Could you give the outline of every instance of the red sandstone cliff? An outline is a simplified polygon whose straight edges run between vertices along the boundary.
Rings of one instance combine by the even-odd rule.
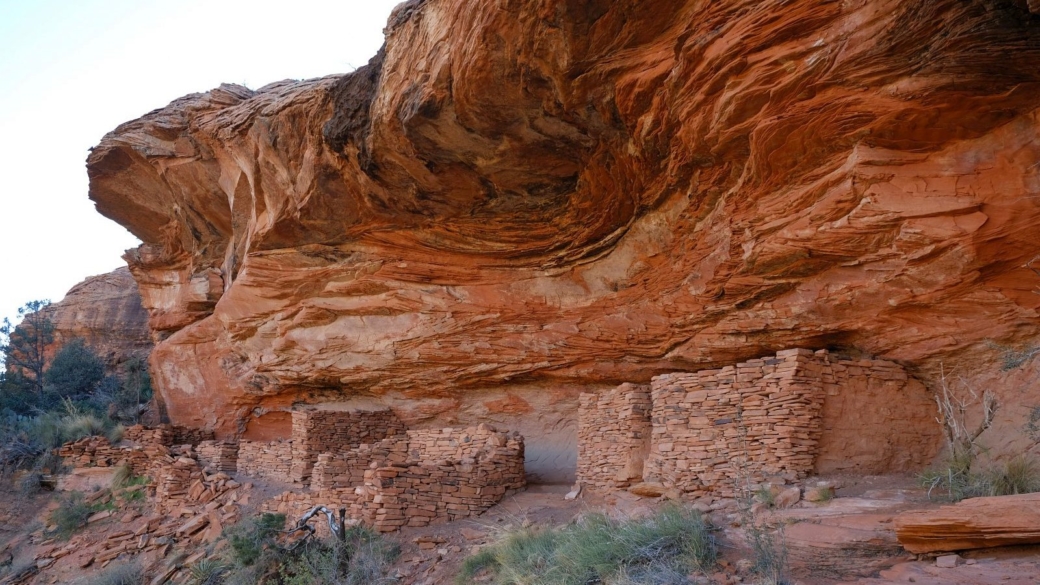
[[[82,338],[103,360],[112,371],[131,358],[146,359],[153,346],[148,325],[148,314],[142,307],[137,285],[128,269],[124,267],[107,274],[90,277],[73,287],[60,302],[48,306],[44,311],[55,325],[55,340],[51,353],[72,338]]]
[[[998,345],[1025,347],[1038,340],[1039,277],[1028,265],[1040,252],[1040,20],[1025,2],[978,0],[731,1],[667,0],[414,0],[398,7],[388,24],[385,50],[351,75],[273,84],[255,91],[231,85],[183,98],[107,134],[88,159],[92,198],[100,212],[124,225],[146,244],[126,255],[154,329],[164,338],[152,354],[153,378],[175,422],[211,426],[228,433],[293,402],[363,397],[391,403],[412,420],[509,419],[549,437],[567,437],[578,390],[646,380],[655,373],[708,367],[791,347],[834,348],[898,360],[930,382],[939,363],[956,364],[969,383],[998,387],[1006,406],[992,433],[1015,446],[1030,403],[1040,400],[1037,365],[1005,374]]]

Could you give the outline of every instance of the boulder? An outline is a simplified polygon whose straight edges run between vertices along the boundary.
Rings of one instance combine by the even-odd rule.
[[[1009,496],[974,498],[936,509],[908,512],[896,517],[894,523],[898,540],[910,553],[928,553],[965,550],[1013,545],[1040,544],[1040,493]]]

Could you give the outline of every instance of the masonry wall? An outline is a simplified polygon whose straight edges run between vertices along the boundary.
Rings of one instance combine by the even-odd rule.
[[[293,453],[291,441],[258,442],[252,441],[240,441],[238,451],[236,466],[239,473],[257,477],[262,477],[284,482],[292,482]]]
[[[294,482],[308,484],[313,467],[321,453],[341,451],[358,447],[362,444],[373,443],[391,436],[400,435],[405,432],[405,425],[388,409],[369,411],[364,410],[344,411],[320,410],[301,410],[292,412],[292,462],[291,477]]]
[[[627,487],[642,480],[644,464],[650,450],[651,428],[651,404],[650,386],[624,384],[613,390],[596,394],[582,393],[579,399],[578,419],[579,423],[577,479],[581,484],[603,490]]]
[[[364,473],[374,464],[378,466],[407,462],[410,458],[408,450],[409,444],[406,434],[386,439],[372,445],[365,444],[351,450],[320,454],[314,467],[311,480],[312,491],[321,491],[343,489],[351,490],[364,484]]]
[[[932,393],[919,381],[912,377],[898,364],[882,360],[845,360],[829,356],[834,383],[825,385],[826,395],[822,415],[823,427],[814,470],[817,474],[848,472],[873,475],[886,473],[916,471],[922,469],[935,459],[942,446],[941,426],[935,422],[936,408]]]
[[[135,436],[146,441],[143,445],[127,446],[112,446],[105,437],[93,436],[65,444],[56,451],[70,465],[77,468],[129,465],[136,476],[147,476],[151,481],[148,487],[158,509],[163,512],[169,512],[183,507],[217,501],[222,504],[229,502],[229,496],[240,486],[227,473],[219,472],[207,474],[194,456],[196,450],[189,444],[171,447],[150,441],[160,435],[150,432],[156,429],[139,429]]]
[[[774,357],[753,360],[717,370],[661,375],[652,380],[652,418],[653,430],[650,455],[645,470],[646,478],[676,488],[692,497],[712,495],[730,497],[746,482],[759,483],[773,475],[792,480],[802,478],[812,471],[822,427],[820,415],[824,398],[824,366],[812,351],[800,349],[781,351]]]
[[[507,445],[513,435],[498,432],[493,426],[482,424],[476,427],[417,430],[410,430],[401,435],[394,436],[370,445],[366,444],[354,449],[332,453],[324,453],[319,456],[313,472],[311,487],[316,491],[353,488],[364,484],[365,474],[370,468],[419,462],[447,462],[474,463],[477,458],[486,456],[488,449]]]
[[[411,463],[400,463],[367,470],[357,503],[351,508],[351,516],[359,519],[381,532],[394,531],[403,526],[425,526],[436,520],[455,520],[479,515],[498,502],[508,491],[522,488],[525,484],[523,438],[517,433],[497,433],[493,428],[482,425],[487,430],[465,429],[461,434],[470,436],[472,442],[479,442],[481,448],[469,450],[469,454],[461,460],[436,460],[436,457]],[[426,446],[434,450],[438,448],[436,441]]]
[[[139,444],[153,443],[168,446],[186,444],[197,445],[201,442],[215,439],[212,431],[167,424],[162,424],[155,427],[146,427],[142,425],[134,425],[126,429],[124,433],[124,439]]]
[[[212,472],[237,473],[237,464],[239,445],[233,442],[217,441],[202,441],[195,448],[195,452],[201,465]]]
[[[381,531],[392,531],[403,526],[423,526],[435,521],[456,519],[478,515],[499,501],[509,491],[525,486],[524,439],[517,433],[498,432],[494,427],[482,424],[477,427],[411,431],[348,451],[320,454],[312,476],[311,490],[304,492],[287,492],[274,500],[268,509],[289,514],[291,522],[315,505],[350,507],[350,517],[360,520]]]
[[[110,443],[107,438],[99,436],[91,436],[72,442],[67,443],[56,449],[56,453],[65,460],[66,464],[76,468],[97,467],[116,467],[124,465],[128,465],[135,476],[142,476],[147,474],[150,460],[168,452],[164,446],[156,444],[148,444],[137,446],[115,446]]]
[[[937,454],[941,438],[929,392],[895,363],[882,360],[856,360],[840,358],[825,351],[794,349],[720,369],[662,375],[653,379],[650,392],[652,406],[648,418],[639,414],[646,402],[645,389],[629,385],[598,395],[583,395],[579,415],[579,482],[594,489],[617,489],[639,480],[659,482],[691,496],[732,497],[739,482],[756,484],[773,477],[793,481],[812,473],[852,472],[870,474],[910,471],[921,468]],[[641,432],[651,426],[649,453],[640,478],[636,474]]]

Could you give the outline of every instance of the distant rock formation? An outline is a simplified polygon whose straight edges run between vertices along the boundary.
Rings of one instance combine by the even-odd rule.
[[[252,421],[297,402],[371,400],[392,406],[408,424],[497,421],[530,437],[528,453],[552,466],[573,466],[574,420],[579,392],[648,381],[655,374],[719,366],[792,347],[825,348],[897,361],[931,385],[941,363],[975,386],[996,388],[1006,407],[990,431],[1003,447],[1020,440],[1029,405],[1040,403],[1037,359],[1011,374],[1002,371],[1002,347],[1023,348],[1040,340],[1037,259],[1040,253],[1040,20],[1025,1],[976,0],[735,1],[653,0],[413,0],[398,7],[388,22],[385,48],[366,66],[351,74],[272,84],[255,91],[234,84],[182,98],[108,133],[89,156],[90,194],[100,212],[125,226],[145,243],[126,256],[160,342],[152,355],[153,377],[174,421],[238,434]]]
[[[137,285],[127,268],[123,267],[109,273],[90,277],[70,289],[62,301],[52,304],[43,310],[55,326],[55,341],[49,351],[51,355],[71,339],[80,338],[103,359],[109,371],[117,371],[121,365],[132,358],[147,359],[153,345],[148,324],[148,314],[142,307]]]

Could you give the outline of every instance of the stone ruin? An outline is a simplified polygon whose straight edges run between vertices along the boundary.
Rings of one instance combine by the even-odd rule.
[[[243,441],[239,443],[236,466],[239,471],[255,477],[263,477],[289,483],[309,484],[312,470],[318,458],[322,453],[346,450],[404,433],[406,427],[389,409],[340,411],[330,410],[298,410],[292,412],[292,434],[290,439],[267,442]]]
[[[688,498],[732,498],[742,486],[798,481],[810,474],[845,472],[868,474],[907,471],[920,468],[933,458],[941,442],[929,392],[897,364],[883,360],[847,359],[822,351],[793,349],[719,369],[656,376],[649,385],[624,384],[608,392],[580,395],[577,481],[592,490],[623,489],[649,481]],[[58,453],[77,466],[131,465],[136,475],[149,475],[160,509],[227,500],[239,485],[230,474],[266,477],[299,486],[265,503],[265,509],[297,517],[316,505],[348,509],[351,518],[383,531],[479,515],[511,491],[525,486],[523,437],[485,425],[458,429],[410,430],[389,410],[304,410],[292,411],[292,437],[278,441],[217,441],[203,432],[166,426],[153,429],[132,426],[125,435],[138,445],[118,448],[97,437],[65,445]]]
[[[202,506],[205,513],[186,529],[192,536],[207,526],[225,525],[229,517],[211,517],[214,508],[238,503],[237,489],[241,486],[230,474],[259,476],[299,485],[264,505],[266,510],[286,513],[292,520],[316,505],[348,509],[352,518],[385,533],[406,526],[424,526],[432,522],[477,516],[499,501],[507,492],[525,487],[524,440],[518,433],[502,433],[487,425],[461,429],[408,430],[390,410],[348,411],[308,409],[292,412],[292,438],[270,442],[212,440],[212,434],[166,426],[154,428],[131,427],[124,435],[134,445],[113,446],[104,437],[92,437],[65,445],[57,452],[75,467],[113,467],[127,463],[136,475],[150,477],[149,491],[162,513]],[[186,439],[186,444],[173,444],[176,439]]]
[[[596,491],[623,488],[639,482],[656,482],[687,497],[732,498],[742,487],[770,481],[796,481],[814,473],[854,472],[864,474],[906,471],[923,467],[937,452],[941,439],[938,426],[929,424],[934,418],[934,405],[926,389],[897,364],[889,361],[844,359],[820,350],[793,349],[720,369],[656,376],[649,387],[627,384],[606,393],[581,395],[579,411],[579,449],[578,482]]]
[[[644,464],[649,454],[651,429],[651,407],[650,386],[630,384],[626,383],[615,389],[597,394],[583,393],[579,399],[579,424],[577,477],[583,484],[600,488],[619,489],[628,488],[632,483],[642,481]]]
[[[124,438],[128,441],[142,445],[153,444],[168,446],[189,444],[194,446],[204,441],[210,441],[214,439],[214,435],[212,431],[168,424],[161,424],[154,427],[147,427],[138,424],[128,427],[124,432]]]
[[[156,514],[148,517],[136,531],[117,531],[98,544],[96,553],[85,562],[103,565],[123,555],[134,555],[158,551],[159,556],[166,556],[172,546],[182,542],[200,543],[217,541],[225,526],[238,522],[241,517],[241,506],[249,502],[248,486],[238,483],[226,472],[212,469],[200,461],[202,452],[226,453],[225,445],[212,441],[212,434],[192,429],[180,429],[166,425],[150,429],[138,425],[127,429],[124,436],[129,445],[113,445],[104,437],[90,437],[63,445],[56,453],[77,470],[129,466],[135,476],[148,476],[150,483],[109,490],[99,490],[85,497],[86,503],[102,503],[135,491],[146,490],[154,501]],[[90,522],[111,514],[106,511],[91,516]],[[185,444],[173,444],[178,440],[184,440]]]
[[[382,532],[389,532],[404,526],[425,526],[437,520],[453,520],[479,515],[498,502],[507,492],[525,487],[524,442],[520,434],[500,432],[487,424],[463,429],[413,430],[352,449],[320,455],[315,466],[310,491],[288,491],[269,503],[269,510],[296,517],[318,504],[349,509],[350,517],[363,522]]]

